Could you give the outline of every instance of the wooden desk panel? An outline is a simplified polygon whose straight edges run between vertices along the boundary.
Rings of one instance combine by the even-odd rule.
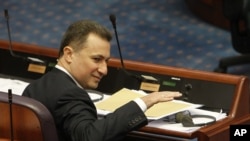
[[[48,57],[57,58],[58,54],[58,50],[56,49],[43,46],[36,45],[32,44],[28,44],[16,42],[12,42],[12,46],[14,51],[28,54],[31,54],[39,56],[43,56]],[[9,50],[9,41],[5,40],[0,40],[0,49],[5,49]]]

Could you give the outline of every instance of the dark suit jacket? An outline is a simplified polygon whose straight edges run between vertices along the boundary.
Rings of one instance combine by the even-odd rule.
[[[74,82],[67,74],[57,68],[56,67],[38,80],[32,83],[24,90],[23,95],[33,98],[43,103],[49,110],[52,114],[54,118],[58,131],[59,139],[62,141],[104,141],[119,140],[123,138],[129,131],[139,128],[147,124],[147,119],[142,111],[136,103],[132,101],[119,108],[113,113],[108,115],[103,119],[97,120],[97,112],[95,106],[86,91],[78,87]]]

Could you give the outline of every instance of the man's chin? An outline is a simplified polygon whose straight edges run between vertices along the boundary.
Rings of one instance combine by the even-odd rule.
[[[88,89],[96,89],[98,87],[98,83],[93,83],[95,84],[90,84],[88,87]]]

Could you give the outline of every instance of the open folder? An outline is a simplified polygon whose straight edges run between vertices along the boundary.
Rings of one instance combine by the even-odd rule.
[[[156,120],[169,115],[185,110],[201,107],[203,105],[194,104],[178,100],[172,100],[174,101],[164,102],[156,104],[147,110],[145,113],[148,119],[155,120]],[[118,108],[132,100],[146,95],[126,88],[123,88],[108,98],[95,104],[99,112],[100,110],[112,112],[116,110]]]

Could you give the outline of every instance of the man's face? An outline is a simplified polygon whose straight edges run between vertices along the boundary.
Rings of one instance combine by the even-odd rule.
[[[71,74],[76,80],[83,88],[97,88],[100,81],[103,76],[107,74],[107,63],[110,57],[110,43],[107,41],[94,34],[90,34],[88,37],[87,42],[83,48],[79,51],[77,52],[73,52],[71,59],[71,63],[69,65],[69,71]]]

